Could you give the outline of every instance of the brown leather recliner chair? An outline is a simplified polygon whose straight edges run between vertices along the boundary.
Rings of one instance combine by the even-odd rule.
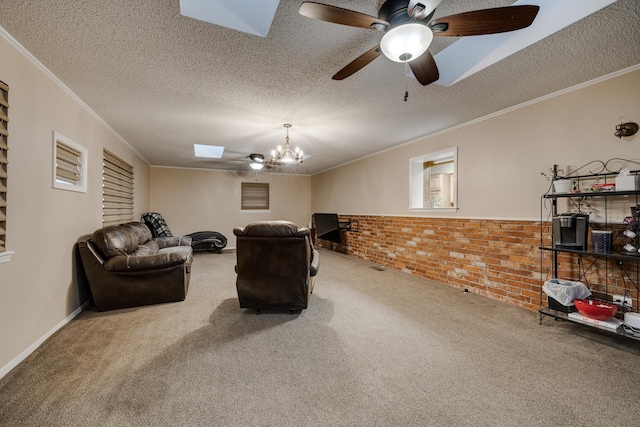
[[[192,258],[191,238],[185,236],[179,237],[152,238],[149,230],[145,224],[140,222],[133,222],[114,226],[109,226],[96,230],[91,236],[80,239],[77,245],[94,303],[98,311],[161,303],[183,301],[186,296],[190,278]]]
[[[237,276],[236,287],[241,308],[266,309],[282,309],[294,312],[307,308],[310,295],[313,291],[315,277],[319,268],[319,255],[312,246],[309,228],[299,227],[290,221],[261,221],[252,223],[244,227],[237,227],[233,230],[237,240],[236,248],[237,256],[236,272]]]

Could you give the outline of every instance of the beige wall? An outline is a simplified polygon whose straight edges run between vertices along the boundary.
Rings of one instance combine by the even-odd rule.
[[[311,177],[306,176],[277,174],[269,171],[256,173],[250,172],[222,171],[151,167],[151,210],[162,214],[174,235],[191,233],[198,231],[218,231],[228,238],[228,248],[235,247],[235,239],[232,231],[235,226],[243,226],[253,221],[278,219],[292,221],[301,226],[306,226],[310,220],[311,199],[310,188]],[[257,182],[270,182],[270,204],[271,208],[269,212],[248,212],[240,210],[241,182]]]
[[[9,85],[9,165],[7,223],[7,250],[16,252],[9,262],[0,265],[0,376],[31,351],[39,341],[67,319],[87,298],[86,290],[77,288],[72,275],[72,248],[78,237],[90,233],[101,226],[101,207],[102,149],[106,148],[134,166],[135,182],[135,209],[137,217],[149,208],[149,166],[144,162],[84,107],[24,54],[0,32],[0,79]],[[88,193],[81,193],[52,189],[52,134],[53,130],[88,148]]]
[[[640,160],[640,134],[630,138],[617,139],[613,134],[622,116],[626,121],[640,122],[640,71],[635,71],[569,92],[430,137],[426,137],[404,146],[312,176],[312,210],[351,214],[436,216],[432,214],[414,214],[409,212],[409,158],[458,146],[458,212],[439,215],[466,218],[540,219],[540,197],[550,185],[541,174],[554,165],[578,167],[592,160],[606,160],[617,157]]]

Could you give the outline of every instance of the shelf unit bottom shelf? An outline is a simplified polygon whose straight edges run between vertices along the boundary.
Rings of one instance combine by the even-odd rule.
[[[583,322],[570,318],[567,313],[555,310],[548,307],[542,307],[539,309],[540,319],[540,325],[544,317],[551,317],[557,320],[561,320],[566,321],[586,327],[603,331],[616,335],[640,341],[640,331],[633,333],[630,328],[622,326],[616,330],[611,329],[593,324]]]

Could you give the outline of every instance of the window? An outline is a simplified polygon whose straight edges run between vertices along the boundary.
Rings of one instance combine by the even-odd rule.
[[[53,188],[87,193],[87,149],[67,138],[55,132],[53,134],[53,150],[54,154],[53,159]]]
[[[269,210],[269,183],[255,183],[241,182],[241,210]]]
[[[134,180],[133,167],[108,151],[104,150],[103,155],[103,226],[118,224],[134,220]]]
[[[9,106],[8,99],[8,95],[9,87],[0,80],[0,253],[6,251],[6,229],[7,189],[8,167],[8,110]],[[9,259],[1,258],[0,262],[5,262]]]
[[[453,212],[457,211],[457,147],[420,156],[410,159],[410,211],[424,211]]]

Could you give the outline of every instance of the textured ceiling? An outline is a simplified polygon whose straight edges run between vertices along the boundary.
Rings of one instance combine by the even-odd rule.
[[[193,143],[226,146],[224,160],[242,159],[251,153],[268,154],[273,147],[285,141],[284,123],[293,123],[290,133],[291,144],[299,147],[312,156],[301,165],[273,168],[275,172],[311,174],[504,109],[640,63],[640,1],[621,0],[479,72],[449,87],[430,85],[425,87],[404,75],[404,66],[381,57],[344,81],[333,81],[330,76],[380,41],[380,32],[311,20],[298,14],[301,1],[281,0],[268,36],[263,38],[181,16],[178,0],[93,1],[61,0],[1,0],[0,5],[0,25],[84,101],[152,165],[205,168],[248,168],[244,163],[194,158]],[[513,4],[512,0],[443,0],[434,17],[467,11]],[[375,15],[383,0],[325,1],[325,3]],[[435,54],[456,40],[436,38],[429,51]],[[409,101],[403,102],[405,87],[409,92]]]

